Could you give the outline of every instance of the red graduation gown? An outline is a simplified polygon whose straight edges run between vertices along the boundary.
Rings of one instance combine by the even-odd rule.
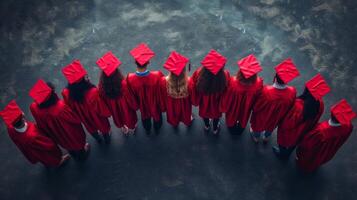
[[[114,99],[108,97],[103,94],[100,94],[100,99],[101,103],[104,103],[108,108],[110,112],[114,122],[117,127],[120,128],[124,126],[122,125],[126,125],[129,129],[133,129],[135,128],[137,123],[137,119],[136,110],[138,106],[136,100],[130,95],[129,94],[126,80],[123,80],[121,84],[121,90],[122,94],[116,98]]]
[[[94,87],[86,91],[83,102],[77,102],[73,100],[69,97],[69,91],[66,87],[62,92],[62,96],[66,104],[70,106],[72,109],[79,117],[89,133],[95,133],[99,130],[100,132],[105,134],[110,132],[110,125],[108,119],[110,113],[108,109],[104,104],[100,102],[98,88]]]
[[[224,92],[217,93],[206,95],[203,94],[198,92],[195,88],[200,70],[203,68],[201,67],[200,67],[193,73],[192,77],[193,91],[192,89],[191,100],[193,105],[198,106],[199,106],[199,116],[203,118],[209,118],[216,119],[221,117],[222,113],[219,109],[219,103],[221,98],[224,93]],[[226,70],[224,71],[226,78],[226,80],[229,81],[230,76],[228,71]]]
[[[173,126],[178,126],[179,122],[183,122],[187,126],[191,124],[192,108],[191,100],[189,94],[187,97],[179,98],[175,98],[168,95],[167,88],[167,82],[166,77],[162,77],[161,81],[160,82],[160,106],[162,111],[166,111],[167,119],[168,123],[169,123]],[[192,89],[190,86],[191,79],[189,78],[188,78],[188,91],[190,95]]]
[[[39,108],[37,103],[33,102],[30,106],[31,113],[36,121],[38,127],[44,133],[65,149],[72,151],[77,151],[83,149],[86,142],[86,138],[85,133],[81,124],[79,117],[65,104],[63,100],[59,100],[56,104],[51,106],[47,108]]]
[[[319,111],[315,118],[303,121],[303,116],[304,100],[297,98],[295,101],[294,105],[283,119],[278,126],[277,135],[277,142],[280,146],[287,147],[295,147],[298,142],[304,134],[312,129],[318,122],[324,110],[324,105],[323,101],[319,101],[320,105]]]
[[[247,124],[249,118],[254,104],[258,96],[263,88],[263,81],[259,76],[254,84],[248,85],[242,83],[235,77],[231,77],[230,80],[229,85],[227,90],[221,99],[219,109],[220,107],[220,111],[225,113],[225,117],[226,123],[228,127],[232,127],[236,125],[237,121],[239,121],[241,127],[245,128]]]
[[[338,127],[333,127],[328,124],[328,121],[323,121],[325,122],[320,123],[312,130],[305,135],[297,146],[296,155],[297,153],[297,165],[303,170],[309,172],[316,170],[320,166],[331,160],[339,149],[345,142],[351,134],[353,128],[352,124],[348,125],[342,125]]]
[[[28,126],[27,130],[23,133],[17,132],[12,126],[8,128],[8,133],[10,137],[15,144],[18,148],[29,161],[33,164],[40,162],[47,166],[51,167],[55,167],[59,165],[62,158],[62,153],[58,146],[49,138],[41,134],[40,130],[38,129],[36,125],[31,122],[27,122]]]
[[[266,131],[271,132],[275,129],[279,122],[286,114],[292,106],[294,102],[296,95],[296,90],[293,86],[288,86],[284,89],[277,89],[270,85],[265,85],[254,106],[253,105],[253,110],[250,122],[251,124],[251,128],[256,132]]]
[[[141,119],[143,120],[147,119],[152,118],[156,121],[161,121],[160,99],[158,94],[159,92],[159,84],[160,80],[163,75],[161,71],[150,71],[148,75],[144,76],[139,76],[134,73],[129,73],[127,77],[127,83],[131,97],[130,99],[135,99],[137,103],[141,113]]]

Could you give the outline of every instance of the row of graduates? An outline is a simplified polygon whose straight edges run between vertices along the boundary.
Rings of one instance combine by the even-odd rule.
[[[296,147],[296,160],[299,167],[305,171],[313,171],[331,159],[351,134],[353,127],[351,121],[356,115],[347,101],[343,99],[331,108],[331,119],[318,123],[324,109],[322,97],[331,90],[319,73],[307,82],[303,94],[296,98],[296,88],[286,85],[300,74],[292,59],[288,58],[275,67],[276,74],[272,85],[263,85],[263,79],[257,75],[263,69],[254,55],[250,55],[236,62],[239,68],[237,75],[232,76],[224,67],[227,59],[216,51],[212,49],[201,62],[201,67],[196,70],[191,77],[188,77],[186,68],[191,68],[189,59],[173,50],[163,66],[170,72],[166,77],[159,71],[151,71],[147,69],[150,59],[156,54],[143,42],[130,51],[137,65],[136,73],[130,73],[124,78],[119,69],[121,62],[112,52],[108,52],[96,62],[102,72],[98,86],[92,85],[85,69],[78,59],[61,69],[69,85],[62,91],[63,101],[58,97],[52,84],[39,79],[28,94],[35,100],[29,108],[37,124],[25,120],[23,113],[14,100],[9,103],[0,114],[7,125],[10,137],[31,163],[41,162],[46,166],[59,166],[70,158],[68,154],[63,155],[58,145],[65,149],[76,159],[81,160],[86,158],[90,149],[82,124],[98,143],[110,143],[110,124],[107,118],[112,117],[115,124],[125,134],[134,133],[138,122],[136,111],[140,109],[142,125],[148,133],[152,127],[157,130],[162,126],[162,113],[166,112],[168,123],[175,127],[181,122],[188,126],[192,124],[192,105],[199,107],[199,116],[203,119],[205,132],[212,130],[213,134],[218,134],[220,129],[220,118],[224,112],[226,124],[232,133],[241,134],[245,129],[249,120],[251,125],[250,133],[252,140],[257,144],[261,138],[264,143],[268,142],[273,130],[277,128],[278,145],[273,147],[273,151],[280,159],[287,159]]]

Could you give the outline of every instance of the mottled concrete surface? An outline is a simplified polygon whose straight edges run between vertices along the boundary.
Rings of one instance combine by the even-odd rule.
[[[195,69],[211,47],[216,49],[229,58],[227,68],[233,73],[237,72],[235,61],[250,53],[257,54],[265,69],[261,74],[268,83],[272,81],[273,67],[287,56],[293,57],[301,72],[301,77],[292,83],[301,92],[305,81],[318,72],[324,74],[332,88],[332,92],[325,99],[327,108],[341,98],[347,98],[357,111],[357,72],[356,68],[357,4],[355,0],[303,0],[299,1],[285,0],[181,0],[166,1],[154,0],[149,1],[135,0],[119,1],[99,0],[85,1],[3,0],[0,4],[0,104],[2,108],[11,98],[16,98],[25,112],[29,114],[28,106],[30,102],[27,92],[39,77],[53,81],[60,90],[66,83],[60,72],[62,67],[76,58],[80,59],[87,69],[93,82],[97,83],[99,71],[95,65],[95,60],[110,49],[123,61],[122,70],[126,73],[135,69],[128,51],[140,42],[147,42],[156,53],[151,65],[151,69],[160,69],[170,50],[175,50],[191,58]],[[31,166],[10,141],[1,121],[0,148],[0,199],[224,199],[354,199],[357,194],[357,141],[356,130],[333,160],[314,174],[307,176],[298,172],[292,159],[284,164],[276,159],[271,151],[271,145],[253,145],[247,133],[239,137],[231,136],[224,128],[219,137],[203,134],[201,121],[197,120],[190,130],[182,127],[176,132],[166,124],[159,134],[145,135],[140,126],[136,136],[125,138],[114,128],[113,143],[108,147],[98,146],[89,138],[93,148],[89,160],[82,164],[72,161],[61,170],[46,170],[41,165]],[[322,118],[327,119],[328,110]]]

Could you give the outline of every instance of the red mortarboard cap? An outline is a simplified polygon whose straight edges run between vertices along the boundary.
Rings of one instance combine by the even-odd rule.
[[[15,100],[12,100],[1,112],[0,110],[0,115],[3,119],[7,126],[11,126],[13,123],[17,122],[20,117],[21,117],[23,112],[22,111],[17,104]]]
[[[130,53],[135,60],[141,65],[143,65],[147,63],[155,54],[148,46],[147,44],[143,43],[140,44],[130,51]]]
[[[275,67],[276,72],[280,79],[286,84],[292,80],[300,75],[300,74],[296,67],[291,58],[288,58],[281,63]]]
[[[201,62],[201,63],[205,68],[209,70],[215,75],[223,68],[225,64],[227,59],[216,51],[212,49]]]
[[[248,78],[256,74],[261,71],[262,71],[262,69],[259,62],[253,54],[252,54],[238,61],[237,64],[239,66],[240,70],[245,78]]]
[[[169,56],[164,65],[164,68],[168,70],[178,76],[180,75],[182,71],[185,67],[189,60],[189,59],[180,54],[175,51],[173,51]]]
[[[320,99],[325,95],[330,92],[330,88],[327,84],[325,80],[323,79],[322,75],[318,74],[312,78],[308,81],[307,81],[305,85],[306,87],[314,98],[317,100],[318,99]]]
[[[72,84],[82,79],[87,73],[86,71],[81,64],[79,60],[75,60],[70,64],[63,68],[62,71],[63,74],[66,78],[70,84]]]
[[[342,99],[341,101],[331,107],[331,111],[332,115],[336,118],[339,123],[344,124],[350,124],[352,119],[356,117],[356,113],[352,110],[352,108],[347,102],[345,99]]]
[[[109,51],[102,57],[98,59],[96,63],[103,71],[107,76],[109,76],[121,65],[121,61],[110,51]]]
[[[29,96],[33,98],[34,101],[38,104],[40,104],[47,100],[50,95],[51,95],[52,91],[52,89],[41,79],[39,79],[32,88],[29,93]]]

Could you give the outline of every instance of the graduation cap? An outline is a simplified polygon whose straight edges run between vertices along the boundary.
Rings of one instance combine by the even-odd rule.
[[[261,71],[262,71],[262,67],[261,67],[259,62],[253,54],[251,54],[246,57],[238,61],[237,64],[239,66],[240,70],[245,78],[247,79]]]
[[[324,79],[321,74],[318,74],[316,75],[308,81],[307,81],[305,85],[311,94],[316,100],[320,99],[325,95],[330,92],[330,87],[329,87]]]
[[[29,93],[29,96],[38,104],[40,104],[46,101],[50,96],[52,92],[52,88],[51,88],[41,79],[39,79],[32,88]]]
[[[227,60],[227,59],[216,51],[212,49],[201,62],[202,66],[209,70],[215,75],[223,68]]]
[[[182,71],[185,67],[186,65],[189,61],[189,59],[180,54],[175,51],[173,51],[169,56],[164,65],[164,68],[178,76],[180,75]]]
[[[109,51],[100,58],[98,59],[96,63],[99,67],[99,68],[103,70],[104,73],[108,76],[109,76],[122,64],[120,60],[110,51]]]
[[[20,109],[15,100],[11,100],[8,105],[1,111],[0,110],[0,115],[3,119],[7,126],[10,126],[17,122],[21,117],[23,114],[22,110]]]
[[[143,43],[140,44],[130,51],[130,53],[135,60],[141,65],[143,65],[147,63],[153,56],[154,58],[155,53],[149,48],[147,44]]]
[[[288,58],[281,63],[275,67],[276,72],[280,79],[286,84],[293,80],[295,78],[299,76],[300,74],[296,67],[291,58]]]
[[[74,60],[73,62],[62,69],[62,72],[63,74],[66,78],[69,83],[69,84],[73,84],[73,83],[77,82],[83,78],[87,73],[83,66],[82,65],[79,60]]]
[[[346,125],[351,123],[351,120],[356,117],[356,113],[352,110],[352,108],[345,99],[343,99],[331,107],[331,111],[332,115],[336,118],[339,123],[344,124]]]

